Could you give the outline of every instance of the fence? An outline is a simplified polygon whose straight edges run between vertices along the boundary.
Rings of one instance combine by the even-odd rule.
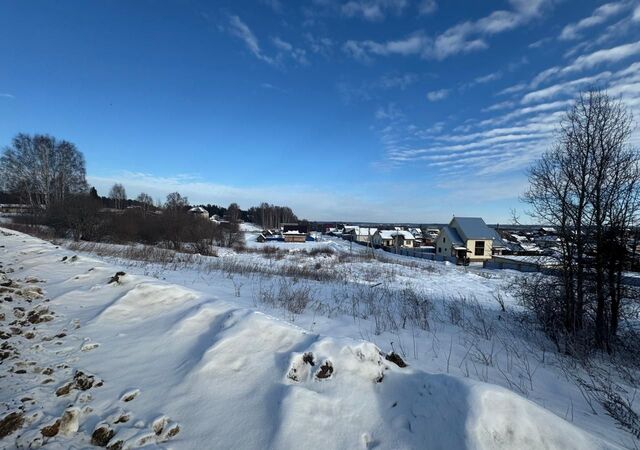
[[[545,269],[539,264],[527,262],[509,261],[504,261],[488,260],[483,262],[483,267],[489,269],[501,269],[514,270],[522,272],[540,272]]]
[[[450,257],[435,254],[433,251],[407,248],[383,247],[385,251],[403,256],[406,256],[440,262],[447,261],[456,264],[458,260],[454,257]]]

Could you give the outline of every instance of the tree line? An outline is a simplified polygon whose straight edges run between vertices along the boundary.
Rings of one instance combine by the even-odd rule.
[[[274,229],[279,228],[284,223],[298,222],[298,218],[289,207],[272,205],[267,203],[263,203],[259,206],[250,208],[247,213],[249,219],[254,223],[261,226],[264,229]]]
[[[107,196],[99,196],[95,187],[89,187],[86,178],[86,166],[84,156],[73,143],[49,135],[20,133],[13,138],[10,145],[4,148],[0,160],[0,203],[20,203],[30,206],[30,213],[13,219],[25,225],[50,228],[58,236],[82,240],[118,242],[141,242],[149,244],[163,243],[178,250],[183,250],[185,246],[198,248],[201,253],[212,245],[234,246],[243,244],[243,234],[240,230],[239,223],[246,220],[253,220],[271,227],[296,219],[290,208],[273,206],[266,203],[244,212],[236,202],[225,208],[213,204],[201,205],[212,215],[217,215],[224,219],[220,224],[189,213],[190,205],[188,199],[177,192],[170,193],[163,202],[155,203],[149,194],[141,193],[134,199],[128,198],[124,185],[115,182]]]

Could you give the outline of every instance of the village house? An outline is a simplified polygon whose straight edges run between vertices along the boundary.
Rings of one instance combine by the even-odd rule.
[[[369,228],[357,227],[350,230],[348,234],[350,239],[355,242],[364,243],[370,243],[371,239],[376,232],[378,228]]]
[[[282,223],[281,225],[281,229],[283,233],[294,231],[296,231],[302,234],[308,234],[310,231],[310,227],[308,223]]]
[[[342,229],[340,236],[344,239],[352,239],[353,235],[353,232],[358,230],[359,226],[357,226],[345,225]]]
[[[306,241],[310,231],[309,223],[284,223],[281,224],[282,236],[285,242],[290,243],[298,243]]]
[[[458,261],[463,263],[476,261],[481,262],[491,259],[494,253],[494,247],[499,252],[504,246],[495,230],[488,227],[482,218],[468,217],[454,217],[449,224],[442,228],[436,240],[436,254],[448,257],[455,257]]]
[[[420,228],[409,228],[408,230],[414,237],[414,247],[420,247],[427,244],[427,240],[423,234],[422,229]]]
[[[527,255],[531,256],[536,255],[541,255],[542,253],[541,249],[532,241],[526,236],[510,230],[501,230],[500,236],[505,247],[503,254],[522,255]]]
[[[377,230],[371,239],[372,244],[376,247],[414,248],[415,238],[410,232],[402,230]]]
[[[290,243],[303,243],[306,241],[307,237],[307,233],[300,233],[300,232],[296,230],[291,230],[293,231],[287,231],[282,233],[283,238],[285,242]]]
[[[196,206],[188,210],[189,214],[191,214],[197,217],[200,217],[208,220],[209,218],[209,212],[204,208],[200,206]]]
[[[264,230],[257,236],[256,240],[261,243],[273,241],[281,241],[283,240],[282,236],[280,232],[275,230]]]

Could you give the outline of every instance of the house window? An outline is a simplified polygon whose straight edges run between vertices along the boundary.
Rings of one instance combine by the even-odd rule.
[[[443,237],[443,243],[446,243],[446,237]]]
[[[485,248],[485,241],[475,241],[475,256],[484,256]]]
[[[438,252],[441,253],[442,253],[442,248],[440,247],[438,247]]]

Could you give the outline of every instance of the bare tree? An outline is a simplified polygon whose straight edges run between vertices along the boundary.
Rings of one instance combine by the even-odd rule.
[[[166,200],[164,207],[168,210],[184,210],[188,205],[188,199],[177,192],[174,192],[167,195]]]
[[[125,189],[123,185],[119,183],[115,183],[112,187],[109,193],[109,197],[114,201],[115,207],[117,209],[124,209],[126,202],[127,198]]]
[[[239,205],[236,203],[231,203],[227,209],[226,217],[229,222],[236,223],[240,221],[241,217],[241,211]]]
[[[64,202],[67,195],[87,192],[85,161],[81,152],[71,143],[67,141],[58,141],[54,137],[46,135],[30,135],[20,133],[13,139],[11,145],[5,148],[0,159],[0,188],[10,192],[20,194],[26,202],[34,206],[42,204],[49,208],[50,204]]]
[[[150,195],[143,192],[138,195],[136,199],[140,204],[143,214],[145,214],[149,212],[153,207],[153,200],[151,196]]]
[[[279,228],[282,223],[293,222],[297,222],[298,218],[289,207],[285,207],[273,205],[267,203],[263,203],[258,207],[251,207],[248,212],[249,217],[252,222],[262,226],[265,229]]]
[[[637,222],[639,207],[639,192],[640,172],[637,150],[628,145],[632,127],[632,118],[625,106],[602,91],[590,91],[581,95],[567,114],[554,147],[540,158],[529,171],[530,186],[523,199],[532,207],[534,216],[557,227],[562,242],[559,259],[562,282],[560,289],[548,289],[548,301],[556,304],[555,308],[544,307],[549,313],[561,315],[565,331],[574,338],[587,334],[599,348],[608,348],[616,335],[621,311],[622,273],[630,261],[627,245],[630,231]]]

